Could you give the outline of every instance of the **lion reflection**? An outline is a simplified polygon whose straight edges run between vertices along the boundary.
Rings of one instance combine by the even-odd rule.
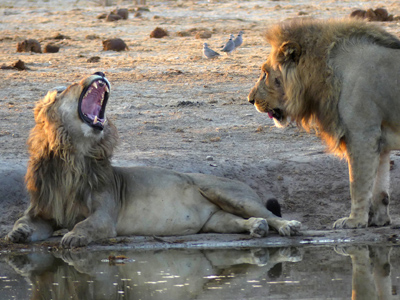
[[[296,262],[301,260],[300,252],[295,248],[275,248],[271,249],[217,250],[196,251],[192,250],[178,250],[124,253],[121,260],[108,260],[110,253],[100,252],[75,252],[63,251],[52,254],[33,253],[26,255],[16,255],[8,257],[8,263],[20,274],[32,283],[32,299],[94,299],[98,300],[105,299],[197,299],[202,296],[208,298],[216,292],[215,288],[224,286],[233,289],[237,286],[239,291],[249,279],[260,278],[274,278],[279,275],[279,267],[281,262]]]
[[[338,247],[334,250],[339,254],[351,257],[353,273],[352,276],[352,300],[386,300],[393,299],[392,281],[390,275],[391,266],[390,261],[391,247],[383,246],[371,246],[363,245],[359,246]]]

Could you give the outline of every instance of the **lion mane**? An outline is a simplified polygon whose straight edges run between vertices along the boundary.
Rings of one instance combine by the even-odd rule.
[[[28,146],[30,158],[25,179],[27,188],[31,201],[29,210],[32,216],[46,219],[52,217],[56,222],[55,226],[70,228],[79,221],[77,216],[90,214],[91,206],[89,192],[93,189],[102,190],[113,176],[110,160],[118,140],[118,134],[115,126],[109,120],[104,132],[105,138],[80,149],[77,148],[78,143],[74,143],[66,125],[62,121],[63,117],[59,112],[57,100],[57,91],[51,91],[38,103],[34,110],[35,126],[31,131],[28,141]]]
[[[282,73],[286,97],[285,108],[293,120],[307,130],[317,127],[322,139],[326,142],[330,151],[340,156],[345,155],[346,147],[344,142],[345,130],[342,126],[338,111],[338,104],[342,83],[341,79],[334,72],[333,68],[330,64],[330,57],[338,50],[356,44],[373,43],[387,48],[400,49],[400,40],[377,26],[358,20],[337,20],[319,21],[308,19],[296,19],[275,25],[266,31],[265,37],[272,47],[269,61],[274,68],[279,68]]]

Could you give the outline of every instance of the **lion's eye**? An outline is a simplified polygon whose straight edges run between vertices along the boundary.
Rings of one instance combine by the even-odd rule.
[[[275,84],[278,88],[279,87],[281,86],[281,82],[279,78],[275,78]]]
[[[266,73],[264,70],[262,79],[265,80],[267,76],[267,71]]]

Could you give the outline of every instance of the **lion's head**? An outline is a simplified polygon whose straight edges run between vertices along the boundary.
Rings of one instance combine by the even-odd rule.
[[[260,77],[248,96],[248,101],[253,104],[259,112],[267,113],[269,117],[274,119],[275,124],[279,127],[283,127],[287,125],[288,121],[288,117],[285,106],[285,95],[283,87],[282,75],[280,71],[272,66],[268,60],[261,67],[262,72]]]
[[[338,110],[339,99],[343,83],[342,75],[332,63],[338,52],[343,51],[355,42],[371,43],[394,49],[400,49],[400,42],[398,38],[388,33],[381,28],[358,20],[336,20],[322,21],[310,19],[297,19],[277,24],[266,31],[266,39],[271,46],[271,52],[267,60],[262,67],[263,74],[248,96],[248,100],[255,105],[259,111],[268,113],[278,125],[285,125],[289,118],[307,130],[311,128],[317,128],[330,150],[340,155],[345,149],[344,139],[345,131],[342,125]]]
[[[45,97],[37,103],[34,113],[36,125],[31,131],[28,141],[30,156],[26,178],[27,188],[31,196],[31,204],[35,209],[35,214],[54,217],[57,223],[66,226],[75,222],[82,209],[80,205],[88,198],[86,194],[89,188],[100,188],[107,183],[110,177],[111,167],[110,159],[118,140],[117,128],[106,118],[106,108],[110,93],[110,84],[103,73],[97,72],[89,76],[61,91],[49,91]]]
[[[86,77],[79,82],[71,85],[63,91],[49,91],[45,97],[37,103],[34,114],[36,125],[32,131],[28,143],[33,155],[32,150],[36,152],[38,148],[42,148],[47,145],[46,153],[53,152],[60,154],[66,154],[66,150],[76,154],[81,150],[83,155],[87,155],[98,148],[98,144],[104,142],[105,137],[114,126],[108,122],[106,115],[106,107],[110,92],[110,84],[102,72],[97,72],[94,74]],[[112,155],[109,152],[107,156]]]

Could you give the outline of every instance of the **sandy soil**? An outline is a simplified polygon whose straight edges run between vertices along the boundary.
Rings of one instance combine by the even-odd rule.
[[[336,219],[349,214],[350,204],[346,163],[326,153],[317,136],[308,134],[293,127],[282,130],[274,127],[267,115],[260,114],[246,100],[247,94],[259,76],[259,69],[269,52],[269,47],[263,39],[262,34],[267,26],[282,20],[295,17],[334,18],[348,17],[352,10],[385,7],[391,14],[400,15],[400,3],[396,1],[306,1],[147,1],[148,11],[141,11],[141,17],[134,17],[135,5],[130,1],[119,1],[119,7],[130,9],[129,19],[111,22],[96,18],[102,13],[108,13],[117,6],[105,7],[89,1],[64,0],[54,1],[27,0],[0,2],[0,65],[10,65],[22,59],[30,71],[1,70],[0,95],[0,237],[4,236],[26,207],[28,202],[23,186],[23,177],[27,163],[26,139],[34,123],[32,110],[36,101],[50,89],[75,82],[85,75],[100,71],[105,72],[112,85],[111,99],[108,106],[108,114],[118,127],[121,142],[114,156],[115,165],[147,165],[164,167],[186,172],[201,172],[241,180],[250,185],[264,198],[275,197],[280,201],[285,217],[302,221],[304,230],[329,230]],[[205,41],[216,51],[227,41],[230,33],[237,34],[240,30],[244,30],[244,44],[230,56],[223,55],[214,61],[202,58],[202,45]],[[400,160],[397,153],[393,154],[391,215],[396,222],[400,213],[399,196]],[[37,39],[43,47],[50,42],[61,47],[58,53],[16,53],[17,43],[28,38]],[[117,37],[123,39],[130,49],[124,52],[102,51],[102,40]],[[196,32],[204,29],[213,33],[209,39],[196,39],[194,35],[182,37],[180,32],[192,30]],[[150,32],[157,27],[165,28],[170,36],[159,39],[150,38]],[[400,22],[379,23],[390,32],[400,36]],[[96,55],[101,59],[91,64],[88,59]],[[66,39],[58,40],[53,38],[58,34],[66,35]],[[341,233],[345,237],[351,231]]]

